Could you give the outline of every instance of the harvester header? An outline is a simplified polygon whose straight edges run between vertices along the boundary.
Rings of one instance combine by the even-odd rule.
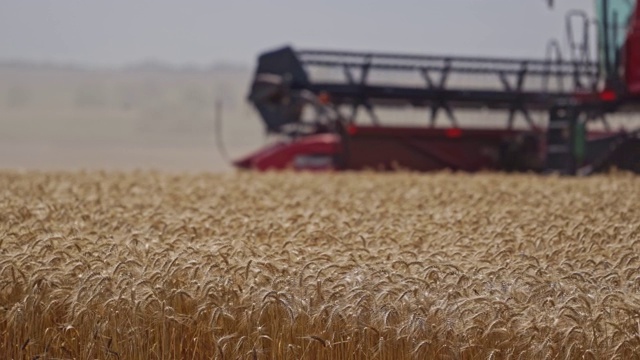
[[[307,90],[313,93],[328,96],[334,106],[347,111],[346,116],[352,122],[361,108],[368,112],[373,123],[380,123],[374,107],[424,107],[430,109],[429,122],[433,126],[440,111],[444,111],[450,120],[456,122],[452,108],[482,108],[508,110],[510,124],[517,112],[522,113],[527,121],[532,123],[529,110],[549,110],[557,100],[570,100],[578,92],[587,92],[593,89],[599,76],[598,63],[570,61],[548,61],[540,59],[516,59],[411,55],[337,51],[295,50],[290,46],[262,54],[258,60],[258,67],[249,98],[261,114],[269,132],[280,132],[284,125],[301,122],[299,108],[301,101],[290,101],[289,96],[297,91]],[[464,82],[451,83],[451,77],[464,78]],[[329,79],[323,73],[344,74]]]

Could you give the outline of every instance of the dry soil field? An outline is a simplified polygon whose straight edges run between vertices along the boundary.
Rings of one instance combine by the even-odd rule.
[[[0,353],[6,359],[171,359],[426,359],[430,358],[627,359],[640,355],[640,179],[622,173],[584,179],[484,174],[474,176],[455,174],[278,174],[172,175],[149,172],[69,173],[4,171],[0,175]]]

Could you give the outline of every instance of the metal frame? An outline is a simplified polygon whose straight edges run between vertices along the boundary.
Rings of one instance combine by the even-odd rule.
[[[577,91],[585,90],[581,84],[580,79],[585,77],[594,78],[599,74],[598,64],[581,61],[517,60],[494,58],[408,55],[330,51],[303,50],[296,52],[302,67],[343,68],[346,76],[346,83],[312,82],[309,86],[312,91],[329,93],[338,107],[346,104],[352,107],[350,119],[354,119],[360,106],[364,106],[375,125],[380,122],[373,108],[377,103],[388,104],[408,102],[413,106],[430,107],[430,125],[434,126],[440,110],[444,110],[451,124],[458,126],[452,107],[483,107],[508,110],[507,127],[512,129],[516,114],[522,114],[529,126],[535,127],[529,109],[548,110],[557,99],[569,98]],[[375,84],[370,83],[368,76],[372,70],[391,72],[407,72],[422,76],[426,84],[426,88],[405,87]],[[452,74],[463,74],[467,76],[496,76],[504,88],[499,90],[491,89],[475,89],[449,85],[448,80]],[[572,81],[572,87],[551,92],[547,90],[548,80],[552,76],[558,79],[568,79]],[[541,87],[532,91],[524,88],[526,79],[538,78]],[[351,69],[357,69],[362,75],[357,83],[354,79]],[[514,81],[509,81],[509,77],[515,77]],[[432,79],[435,74],[437,82]]]
[[[483,108],[507,110],[507,127],[512,128],[516,115],[521,114],[530,127],[535,126],[530,114],[532,110],[548,111],[556,101],[569,100],[576,92],[593,90],[584,88],[579,79],[598,77],[599,73],[598,64],[581,61],[543,60],[440,56],[407,55],[355,52],[307,50],[296,51],[288,46],[262,55],[250,98],[256,105],[291,106],[287,101],[280,101],[296,91],[307,90],[317,94],[327,94],[344,119],[354,122],[360,108],[365,108],[373,124],[380,124],[380,120],[375,111],[376,106],[408,106],[429,108],[429,124],[434,127],[438,116],[443,111],[453,126],[458,126],[453,108]],[[415,83],[423,82],[424,86],[389,84],[370,80],[373,71],[383,74],[402,73],[417,77]],[[451,84],[449,80],[455,74],[477,80],[493,77],[502,88],[485,88]],[[255,96],[258,88],[263,91],[265,84],[260,82],[260,74],[280,77],[270,93],[279,93],[280,97],[259,98]],[[311,74],[318,69],[331,69],[344,74],[344,78],[340,80],[312,79]],[[571,86],[562,86],[550,91],[548,85],[551,78],[563,83],[570,82]],[[282,124],[301,120],[288,118]],[[344,107],[350,108],[349,116],[344,114]],[[284,61],[289,61],[288,68],[280,66]],[[271,126],[270,131],[278,132],[278,126]],[[277,124],[279,119],[272,119],[268,123]],[[536,80],[536,86],[527,85]]]

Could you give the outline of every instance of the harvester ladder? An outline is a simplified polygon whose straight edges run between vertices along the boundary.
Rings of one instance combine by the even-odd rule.
[[[557,104],[550,109],[549,116],[549,122],[547,130],[546,139],[547,150],[546,154],[546,167],[548,171],[566,175],[575,175],[578,167],[580,155],[580,149],[583,145],[581,140],[580,123],[580,116],[581,112],[578,106],[570,102]]]

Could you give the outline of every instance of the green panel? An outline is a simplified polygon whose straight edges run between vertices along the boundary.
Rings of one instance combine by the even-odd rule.
[[[586,134],[587,132],[585,123],[577,121],[575,125],[574,134],[573,145],[573,149],[574,155],[578,164],[582,164],[584,160],[586,152]]]

